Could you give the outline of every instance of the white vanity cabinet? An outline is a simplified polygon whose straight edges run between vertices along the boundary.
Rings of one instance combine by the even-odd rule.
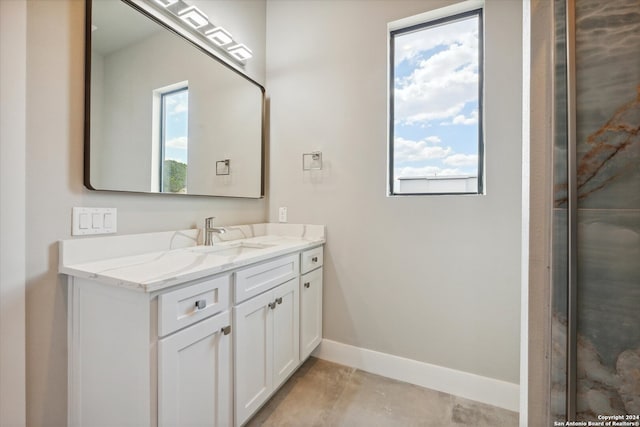
[[[303,362],[320,343],[322,339],[322,317],[323,285],[323,247],[320,246],[301,252],[300,302],[300,356]]]
[[[269,279],[273,288],[234,307],[235,346],[235,425],[242,425],[259,408],[299,365],[299,342],[298,253],[291,257],[287,257],[276,260],[261,266],[251,267],[249,272],[241,270],[236,273],[236,288],[244,289],[248,286],[244,281],[255,283],[264,283]],[[270,279],[276,271],[294,271],[293,277],[281,284]]]
[[[235,362],[235,412],[235,426],[241,426],[257,411],[315,349],[322,340],[322,279],[323,247],[319,246],[308,250],[241,270],[235,273],[236,305],[234,309],[235,344],[234,348]],[[256,289],[269,290],[251,298]]]
[[[322,339],[323,275],[323,268],[318,268],[301,276],[300,281],[300,356],[301,360],[305,360],[320,343]]]
[[[230,303],[229,298],[230,274],[226,274],[194,281],[167,292],[151,294],[101,284],[91,280],[69,277],[69,403],[68,425],[75,426],[170,426],[199,425],[227,427],[232,424],[232,403],[230,398],[232,389],[232,345]]]
[[[231,356],[230,315],[228,311],[220,315],[212,317],[182,331],[160,340],[158,352],[158,390],[159,426],[181,426],[196,425],[224,427],[230,425],[231,417],[230,405],[231,385]]]
[[[231,425],[231,337],[229,333],[230,315],[227,310],[222,315],[212,317],[160,341],[158,349],[158,426],[214,426],[225,427]]]
[[[309,356],[322,339],[322,279],[324,227],[314,225],[264,224],[243,228],[241,234],[254,237],[223,242],[213,248],[193,246],[198,230],[66,240],[60,243],[60,272],[67,275],[68,291],[68,426],[168,427],[193,426],[223,427],[244,425]]]
[[[170,292],[163,293],[158,297],[159,315],[159,335],[171,334],[160,339],[158,343],[158,426],[214,426],[225,427],[231,424],[232,361],[231,324],[231,316],[229,310],[229,275],[225,275]],[[218,315],[208,317],[223,310],[227,310]],[[182,326],[187,327],[172,334]]]

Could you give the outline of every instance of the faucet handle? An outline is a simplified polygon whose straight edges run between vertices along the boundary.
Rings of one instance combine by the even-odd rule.
[[[211,217],[209,217],[205,218],[205,228],[213,228],[214,226],[214,219],[217,217],[213,216]]]

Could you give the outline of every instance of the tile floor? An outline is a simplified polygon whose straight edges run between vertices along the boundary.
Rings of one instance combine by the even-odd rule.
[[[518,414],[513,412],[379,376],[355,369],[311,357],[301,367],[248,423],[250,427],[260,426],[297,427],[313,426],[376,427],[430,426],[437,427],[459,426],[518,427]]]

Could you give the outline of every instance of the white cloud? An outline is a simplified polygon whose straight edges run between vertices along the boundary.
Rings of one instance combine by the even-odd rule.
[[[184,100],[186,101],[177,103],[171,112],[171,114],[176,114],[188,111],[188,101]]]
[[[474,109],[468,117],[461,114],[454,117],[452,121],[444,122],[440,123],[440,125],[448,126],[451,125],[473,125],[478,123],[478,111]]]
[[[440,137],[436,136],[429,136],[424,139],[427,142],[435,144],[438,144],[442,142]]]
[[[477,165],[478,161],[478,156],[474,154],[454,154],[447,157],[442,160],[443,163],[450,166],[472,166]]]
[[[465,117],[464,115],[460,115],[456,116],[453,120],[453,124],[459,124],[468,125],[477,124],[478,122],[478,111],[474,110],[469,117]]]
[[[395,53],[395,61],[398,63],[404,60],[412,60],[421,52],[427,51],[443,45],[448,45],[460,40],[462,35],[475,27],[473,20],[465,20],[438,27],[434,27],[430,30],[407,33],[396,37],[397,43]]]
[[[395,178],[408,177],[440,176],[465,175],[465,172],[459,169],[455,168],[443,168],[436,166],[424,166],[422,167],[406,167],[396,168],[394,172]]]
[[[436,137],[432,138],[432,141],[423,140],[419,141],[408,140],[397,136],[394,141],[394,161],[398,162],[413,161],[422,161],[432,159],[439,159],[444,158],[453,153],[451,147],[446,147],[429,145],[434,143],[433,140],[435,138],[440,142],[440,138]]]
[[[182,113],[188,111],[188,96],[186,92],[178,95],[174,96],[167,97],[167,105],[169,114],[177,114]]]
[[[394,90],[395,118],[399,123],[413,124],[433,120],[451,119],[459,115],[466,104],[478,100],[478,35],[475,21],[462,21],[457,23],[410,34],[412,42],[404,45],[400,50],[406,54],[403,58],[413,58],[422,50],[438,46],[445,49],[418,62],[410,75],[396,80]],[[457,33],[453,34],[452,27],[457,27]]]
[[[188,137],[184,136],[180,137],[179,137],[168,140],[165,142],[165,146],[168,147],[178,149],[187,149],[188,141]]]

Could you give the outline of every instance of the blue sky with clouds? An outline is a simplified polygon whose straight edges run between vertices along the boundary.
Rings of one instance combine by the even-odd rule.
[[[164,96],[166,119],[164,133],[165,131],[165,143],[164,160],[175,160],[187,164],[188,162],[188,90],[172,93]]]
[[[394,36],[395,69],[394,74],[394,178],[410,176],[478,175],[478,16],[474,16],[461,20]]]

